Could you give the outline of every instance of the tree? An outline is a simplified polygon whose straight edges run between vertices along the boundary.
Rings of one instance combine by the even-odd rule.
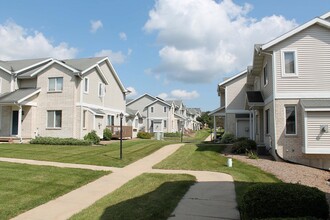
[[[203,112],[201,116],[199,117],[197,117],[197,121],[201,122],[203,126],[207,125],[209,128],[213,128],[213,122],[211,116],[209,116],[209,112],[210,113],[208,110],[207,112]]]

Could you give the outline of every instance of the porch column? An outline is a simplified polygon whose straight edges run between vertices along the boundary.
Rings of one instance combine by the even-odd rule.
[[[20,143],[22,143],[22,107],[23,106],[19,105],[18,118],[18,136],[20,139]]]
[[[217,139],[216,138],[216,133],[217,135],[216,128],[216,117],[214,114],[213,118],[214,128],[214,133],[213,140]]]

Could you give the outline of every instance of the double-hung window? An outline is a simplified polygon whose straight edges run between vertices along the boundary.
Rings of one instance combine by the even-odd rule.
[[[286,51],[282,51],[282,70],[283,76],[298,76],[298,72],[297,57],[297,52],[294,50],[284,50]]]
[[[296,107],[294,106],[287,106],[285,107],[286,125],[286,129],[285,131],[286,135],[296,135]]]
[[[84,93],[88,93],[89,91],[89,78],[85,77],[83,81],[84,83],[83,87],[84,85]]]
[[[58,110],[51,110],[47,111],[47,127],[50,128],[61,128],[62,126],[62,111]]]
[[[53,92],[61,92],[63,89],[63,77],[51,77],[50,79],[49,77],[49,82],[48,91]]]
[[[155,112],[154,111],[154,107],[151,107],[150,110],[151,113]]]
[[[164,107],[163,111],[164,111],[165,114],[167,110],[167,107]]]
[[[112,115],[107,115],[107,126],[114,126],[114,116]]]
[[[270,110],[268,109],[266,110],[265,111],[265,132],[267,135],[270,134]]]
[[[267,64],[266,63],[263,69],[263,73],[264,85],[265,87],[267,85],[269,81],[269,77]]]
[[[99,97],[104,97],[105,93],[105,84],[103,83],[99,83],[98,94]]]

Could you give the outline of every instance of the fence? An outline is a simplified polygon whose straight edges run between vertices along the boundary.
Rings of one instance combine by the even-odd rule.
[[[122,126],[122,136],[124,139],[131,138],[132,138],[132,126]],[[120,138],[120,126],[108,126],[106,127],[110,129],[112,133],[112,137],[115,138]]]

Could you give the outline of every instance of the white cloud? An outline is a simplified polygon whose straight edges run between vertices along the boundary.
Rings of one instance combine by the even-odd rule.
[[[168,79],[191,83],[208,82],[221,75],[235,71],[240,71],[252,62],[253,45],[259,43],[265,43],[297,26],[295,20],[287,20],[282,16],[278,16],[274,15],[257,20],[248,15],[252,8],[249,4],[240,5],[236,4],[230,0],[225,0],[220,2],[212,0],[157,0],[154,7],[149,13],[149,18],[144,27],[145,32],[156,32],[158,42],[162,47],[159,52],[161,60],[161,64],[152,70],[153,73],[163,73]]]
[[[198,92],[194,90],[194,91],[189,92],[185,90],[175,89],[177,90],[172,90],[169,95],[166,93],[162,93],[157,96],[163,99],[173,100],[177,99],[182,100],[190,100],[198,98],[200,96]]]
[[[165,100],[168,99],[168,94],[166,93],[161,93],[158,95],[156,96],[158,97]]]
[[[194,90],[194,91],[189,92],[185,90],[180,90],[179,89],[171,91],[171,95],[176,98],[178,98],[184,100],[189,100],[197,98],[200,96],[198,92]]]
[[[119,38],[122,40],[126,41],[127,40],[127,36],[126,33],[122,32],[119,33]]]
[[[131,87],[127,87],[127,91],[128,90],[131,92],[126,96],[129,97],[135,97],[139,94],[138,93],[135,88],[130,86]]]
[[[114,63],[120,64],[124,63],[126,59],[126,55],[124,55],[121,51],[115,52],[114,52],[111,50],[102,50],[96,53],[95,54],[96,57],[108,56],[111,62],[111,63],[115,64]]]
[[[90,21],[91,26],[90,28],[90,32],[94,33],[99,29],[103,27],[103,25],[101,21],[102,20],[95,20],[97,21],[91,20],[93,21]]]
[[[70,47],[67,43],[63,42],[57,45],[55,45],[40,32],[36,31],[31,33],[25,28],[19,25],[12,21],[8,21],[0,26],[0,59],[4,60],[19,59],[35,58],[46,57],[52,57],[60,59],[74,58],[78,51],[75,47]]]

